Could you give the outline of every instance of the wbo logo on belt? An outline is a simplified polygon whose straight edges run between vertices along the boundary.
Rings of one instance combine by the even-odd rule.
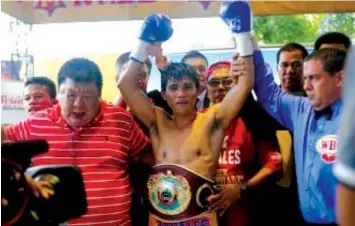
[[[163,214],[170,215],[176,215],[181,213],[185,211],[189,205],[191,200],[191,190],[190,186],[188,182],[184,177],[178,175],[174,176],[171,170],[167,170],[166,173],[160,173],[150,176],[147,184],[149,197],[152,206],[158,211]]]

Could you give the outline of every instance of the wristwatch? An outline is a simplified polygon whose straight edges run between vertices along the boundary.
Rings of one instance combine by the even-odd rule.
[[[240,184],[240,197],[243,199],[249,195],[246,195],[250,192],[248,192],[249,190],[248,185],[246,184]]]

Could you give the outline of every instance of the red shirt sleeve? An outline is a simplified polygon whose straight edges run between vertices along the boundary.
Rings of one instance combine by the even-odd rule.
[[[145,136],[143,132],[134,120],[132,118],[132,122],[130,128],[131,133],[130,140],[130,146],[132,151],[131,154],[133,156],[137,155],[148,146],[151,144],[150,139],[146,136]]]
[[[6,134],[9,140],[18,141],[29,140],[31,136],[30,123],[28,118],[27,120],[19,122],[15,124],[9,125],[11,126],[6,127]]]
[[[266,167],[274,171],[275,173],[276,171],[281,172],[282,170],[282,160],[280,152],[276,149],[272,143],[273,142],[264,141],[260,141],[259,144],[259,150],[261,161],[263,167]]]

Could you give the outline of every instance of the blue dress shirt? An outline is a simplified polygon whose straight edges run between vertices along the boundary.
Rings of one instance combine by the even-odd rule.
[[[329,107],[325,113],[316,112],[307,97],[294,96],[283,91],[280,88],[275,82],[271,68],[266,65],[260,51],[254,53],[255,75],[255,85],[254,90],[258,98],[259,102],[267,112],[277,120],[281,124],[293,133],[293,141],[298,190],[300,205],[303,217],[307,222],[319,224],[336,223],[335,208],[335,190],[337,182],[332,172],[332,165],[335,161],[337,148],[337,133],[342,105],[342,99],[338,100]]]

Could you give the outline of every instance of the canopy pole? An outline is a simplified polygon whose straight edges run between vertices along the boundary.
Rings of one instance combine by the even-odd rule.
[[[11,62],[11,69],[12,79],[17,80],[21,80],[21,73],[23,69],[24,78],[34,76],[34,60],[33,56],[29,52],[29,42],[30,36],[32,29],[32,24],[27,24],[18,19],[14,18],[10,20],[10,32],[12,37],[11,39],[12,43]]]

